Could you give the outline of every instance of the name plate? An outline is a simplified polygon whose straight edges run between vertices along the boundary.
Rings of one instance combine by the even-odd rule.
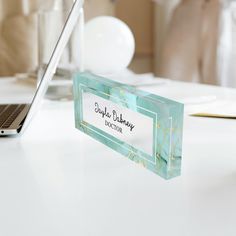
[[[131,86],[126,85],[104,78],[87,73],[81,73],[74,76],[75,124],[78,129],[104,144],[143,166],[166,179],[169,179],[180,175],[181,171],[182,147],[183,117],[184,106],[176,102],[159,96],[135,89]]]

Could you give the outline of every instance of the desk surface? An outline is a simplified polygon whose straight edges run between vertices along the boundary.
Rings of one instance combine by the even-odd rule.
[[[236,235],[235,220],[236,216],[236,120],[197,118],[185,116],[184,139],[184,152],[182,176],[169,181],[164,180],[76,130],[74,127],[73,102],[54,102],[45,100],[40,110],[22,137],[0,138],[0,236],[79,236],[115,236],[128,235],[142,236],[146,235],[183,236]],[[158,94],[178,99],[196,96],[214,95],[219,99],[236,99],[236,90],[174,82],[170,82],[165,85],[155,87]],[[32,87],[11,80],[0,80],[0,102],[28,99],[32,93]]]

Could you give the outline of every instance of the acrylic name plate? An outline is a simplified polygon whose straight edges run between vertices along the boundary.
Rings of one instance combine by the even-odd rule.
[[[181,170],[182,148],[183,116],[184,105],[176,102],[156,95],[141,91],[129,86],[115,82],[111,80],[87,73],[81,73],[74,76],[75,123],[78,129],[111,148],[132,160],[143,165],[143,166],[166,179],[169,179],[180,175]]]

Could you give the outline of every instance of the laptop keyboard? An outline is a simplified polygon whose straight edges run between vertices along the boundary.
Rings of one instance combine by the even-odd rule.
[[[14,121],[23,110],[25,108],[26,104],[16,105],[18,104],[13,104],[11,105],[0,105],[0,128],[6,129],[10,127]]]

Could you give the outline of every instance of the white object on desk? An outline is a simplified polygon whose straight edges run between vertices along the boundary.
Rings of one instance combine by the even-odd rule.
[[[125,23],[118,19],[113,17],[107,16],[102,16],[93,19],[86,23],[85,28],[85,44],[84,57],[85,69],[93,72],[97,74],[111,74],[120,71],[124,70],[130,63],[133,57],[135,49],[135,42],[134,37],[130,29]]]
[[[235,101],[227,100],[216,100],[216,101],[211,103],[205,104],[201,106],[198,106],[198,108],[195,108],[195,112],[190,113],[191,115],[196,116],[208,117],[219,118],[229,118],[236,119],[236,103]]]

